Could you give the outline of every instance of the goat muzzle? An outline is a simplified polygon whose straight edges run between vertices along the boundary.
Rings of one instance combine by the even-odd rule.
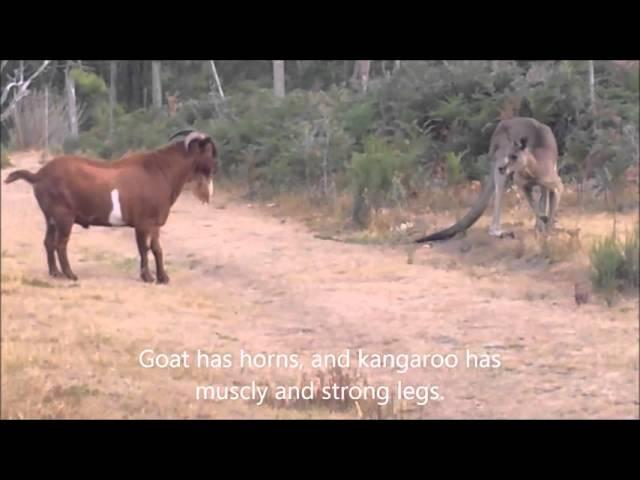
[[[203,203],[210,203],[211,200],[214,194],[214,188],[213,181],[212,177],[202,175],[198,175],[195,179],[195,184],[193,190],[195,197]]]

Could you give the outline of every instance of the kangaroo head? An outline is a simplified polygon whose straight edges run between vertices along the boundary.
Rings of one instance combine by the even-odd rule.
[[[509,174],[524,169],[527,165],[532,155],[528,147],[528,141],[527,137],[521,137],[520,139],[515,141],[507,140],[495,150],[495,159],[497,163],[498,170],[501,175]]]

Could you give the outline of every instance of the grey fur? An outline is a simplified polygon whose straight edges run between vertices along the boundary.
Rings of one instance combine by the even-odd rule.
[[[511,176],[516,184],[523,191],[536,219],[535,228],[537,232],[553,227],[563,188],[562,182],[557,172],[558,150],[555,136],[549,127],[532,118],[524,117],[516,117],[499,123],[492,136],[490,146],[490,154],[492,161],[492,168],[484,189],[478,201],[462,219],[451,227],[416,240],[416,243],[448,239],[468,229],[477,221],[487,208],[491,197],[495,195],[493,217],[489,232],[490,236],[503,237],[513,233],[501,230],[500,221],[505,184]],[[537,206],[532,191],[535,186],[540,187],[541,193]]]

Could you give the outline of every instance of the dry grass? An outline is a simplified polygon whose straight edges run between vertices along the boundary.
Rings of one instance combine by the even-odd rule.
[[[353,418],[366,419],[401,419],[408,410],[406,401],[397,399],[392,395],[388,398],[375,398],[377,386],[371,384],[365,374],[353,369],[345,369],[338,367],[334,367],[310,372],[305,371],[300,373],[297,381],[289,384],[293,386],[292,393],[286,398],[276,398],[277,386],[282,385],[288,386],[287,382],[276,384],[271,378],[261,383],[269,388],[269,394],[267,398],[267,404],[279,410],[284,409],[299,411],[310,411],[345,414]],[[324,388],[330,389],[329,393],[333,392],[334,387],[339,391],[347,392],[344,397],[339,393],[335,395],[325,394]],[[351,397],[348,392],[350,387],[356,387],[360,390]]]
[[[2,190],[2,361],[1,372],[2,418],[510,418],[637,418],[638,400],[638,299],[624,299],[612,309],[595,302],[577,308],[573,299],[573,274],[585,273],[579,257],[551,264],[540,257],[528,220],[516,227],[519,239],[500,241],[486,236],[487,216],[462,239],[415,250],[409,266],[405,247],[366,247],[318,240],[301,224],[284,215],[283,205],[254,207],[221,194],[205,207],[189,196],[180,197],[161,238],[171,268],[169,286],[142,284],[132,263],[136,250],[131,230],[74,229],[69,256],[80,282],[49,279],[42,244],[44,225],[29,185],[17,182]],[[468,348],[499,348],[505,359],[502,371],[414,371],[401,378],[414,385],[440,384],[445,400],[414,412],[396,404],[394,412],[379,412],[365,406],[316,404],[284,409],[241,401],[195,401],[195,387],[203,384],[242,385],[271,378],[297,382],[291,371],[224,369],[142,369],[136,359],[144,347],[166,352],[201,349],[219,353],[237,353],[240,347],[254,352],[310,353],[355,348],[396,353]],[[611,230],[610,215],[577,214],[563,209],[561,221],[565,229],[579,226],[582,249],[588,248],[591,236]],[[421,213],[416,218],[428,229],[448,224],[454,214]],[[323,212],[340,229],[349,203],[341,198]],[[407,218],[403,212],[387,212],[375,222],[380,233]],[[370,385],[393,385],[400,377],[375,369],[367,373]],[[291,200],[290,208],[298,208],[301,215],[310,215],[313,204]],[[31,168],[38,161],[16,156],[19,166]],[[507,222],[523,221],[522,212],[509,212]],[[632,217],[630,213],[618,216],[620,229]],[[323,218],[312,216],[316,226],[323,225]]]
[[[343,241],[362,244],[403,244],[411,242],[411,238],[424,232],[442,227],[441,220],[443,216],[453,215],[453,221],[460,219],[476,201],[481,192],[481,184],[475,181],[448,188],[430,188],[413,195],[404,205],[389,206],[371,210],[369,223],[365,229],[355,227],[352,220],[353,197],[347,192],[323,199],[316,196],[289,193],[279,195],[268,202],[252,202],[251,207],[259,207],[263,213],[283,219],[288,218],[303,222],[310,228],[322,236],[339,238]],[[505,209],[522,209],[522,196],[515,188],[505,193]]]
[[[610,195],[598,194],[594,191],[585,187],[581,193],[578,192],[578,187],[574,184],[569,184],[565,186],[565,191],[562,196],[562,203],[564,207],[585,213],[596,214],[603,212],[610,212],[614,206]],[[638,200],[640,196],[640,191],[638,183],[628,182],[617,199],[618,205],[618,209],[624,212],[633,211],[638,208]]]
[[[41,288],[52,288],[53,286],[50,282],[43,281],[37,278],[22,278],[22,283],[25,285]]]

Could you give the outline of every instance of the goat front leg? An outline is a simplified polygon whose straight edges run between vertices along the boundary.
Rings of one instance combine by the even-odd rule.
[[[153,253],[155,261],[156,267],[156,271],[157,283],[161,284],[165,284],[169,283],[169,278],[164,267],[163,252],[162,248],[159,241],[159,237],[160,229],[156,228],[151,231],[151,249]]]
[[[148,229],[136,228],[135,232],[137,245],[140,257],[140,276],[143,281],[150,284],[154,279],[149,270],[148,263],[148,252],[150,248],[151,238]]]
[[[71,269],[67,253],[67,248],[74,221],[67,215],[61,216],[56,221],[56,249],[62,271],[67,278],[74,281],[78,281],[78,278]]]
[[[58,269],[55,256],[56,248],[56,231],[55,222],[52,218],[46,217],[46,235],[44,241],[45,251],[46,249],[48,267],[50,276],[58,278],[63,277],[62,272]]]

